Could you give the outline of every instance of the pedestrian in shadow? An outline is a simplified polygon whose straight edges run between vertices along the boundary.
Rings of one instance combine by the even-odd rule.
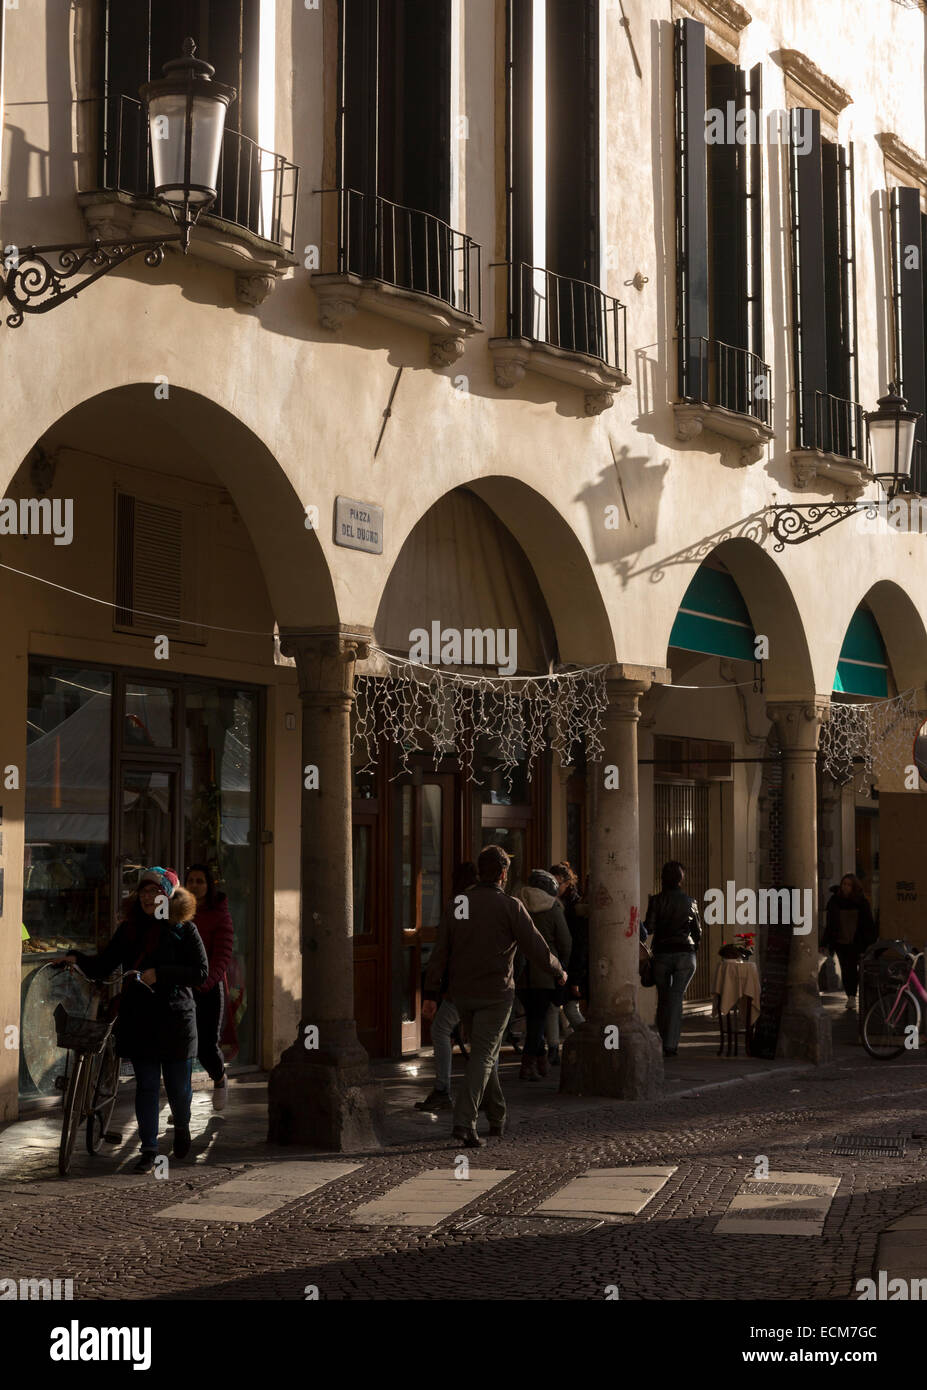
[[[662,1039],[664,1057],[677,1056],[681,1029],[683,1001],[687,987],[695,973],[698,946],[702,934],[696,901],[682,890],[686,871],[678,861],[667,861],[661,871],[662,892],[650,897],[644,927],[647,935],[653,937],[652,950],[653,979],[658,991],[657,1027]]]

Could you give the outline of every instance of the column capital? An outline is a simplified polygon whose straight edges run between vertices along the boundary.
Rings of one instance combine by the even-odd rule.
[[[766,707],[767,715],[774,722],[784,753],[816,752],[821,728],[828,721],[830,706],[830,697],[816,695],[802,700],[768,702]]]
[[[317,695],[334,695],[350,699],[353,694],[355,663],[368,657],[373,634],[371,629],[339,625],[317,628],[280,630],[280,647],[283,654],[294,659],[296,663],[300,696],[304,699]]]
[[[672,675],[670,669],[626,663],[609,663],[605,669],[605,676],[610,688],[613,682],[641,686],[639,693],[644,693],[652,684],[671,685]]]

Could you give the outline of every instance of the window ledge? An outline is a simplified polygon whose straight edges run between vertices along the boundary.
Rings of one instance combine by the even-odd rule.
[[[579,388],[585,393],[585,415],[595,416],[611,406],[618,391],[630,382],[630,378],[623,372],[587,354],[562,349],[538,340],[495,338],[488,342],[494,360],[496,384],[503,389],[510,389],[522,381],[527,370]]]
[[[381,281],[345,274],[313,274],[311,283],[319,299],[319,320],[322,328],[337,333],[358,310],[368,311],[425,331],[430,335],[430,359],[433,366],[444,366],[454,363],[463,353],[467,338],[482,331],[479,319],[427,294]]]
[[[832,482],[853,489],[861,490],[872,481],[872,474],[867,466],[853,459],[811,448],[792,450],[790,457],[797,488],[804,489],[819,479]]]
[[[197,224],[192,235],[189,254],[193,258],[219,265],[236,273],[236,297],[240,303],[252,306],[262,303],[275,287],[277,281],[298,263],[282,246],[263,239],[248,229],[207,214]],[[128,239],[169,234],[175,229],[172,220],[152,200],[109,190],[77,195],[89,234],[107,239]]]
[[[766,443],[774,437],[774,430],[753,417],[719,406],[695,402],[676,402],[674,406],[676,436],[680,439],[691,440],[699,437],[705,431],[731,439],[741,444],[740,465],[746,466],[759,461],[764,451]]]

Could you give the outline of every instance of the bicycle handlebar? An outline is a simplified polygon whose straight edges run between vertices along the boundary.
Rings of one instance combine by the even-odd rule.
[[[98,979],[87,975],[76,962],[70,962],[66,960],[46,962],[48,967],[56,970],[66,969],[77,973],[89,983],[95,986],[99,986],[117,983],[125,973],[121,968],[116,970],[108,977]]]

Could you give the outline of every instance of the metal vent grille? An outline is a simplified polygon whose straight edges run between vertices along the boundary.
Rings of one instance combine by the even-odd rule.
[[[905,1156],[907,1139],[903,1137],[893,1136],[877,1136],[837,1135],[831,1152],[835,1155],[861,1157],[890,1158]]]

